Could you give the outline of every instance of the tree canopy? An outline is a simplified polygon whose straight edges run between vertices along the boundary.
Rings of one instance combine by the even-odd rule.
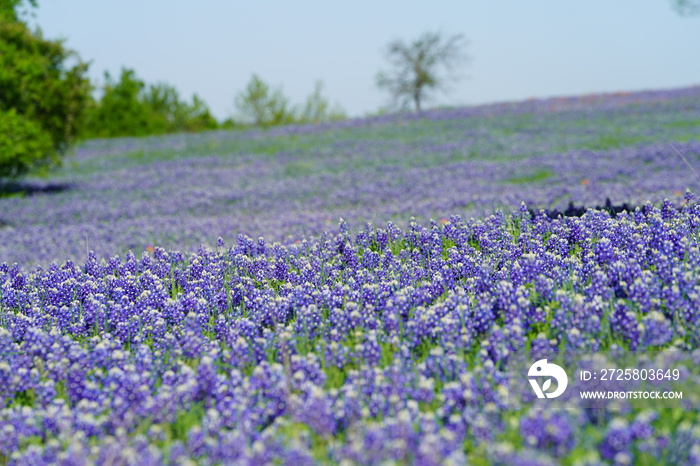
[[[244,121],[249,124],[262,127],[293,123],[316,123],[346,119],[344,111],[337,105],[331,108],[330,103],[322,94],[322,83],[317,80],[313,93],[309,95],[303,106],[298,107],[290,103],[290,99],[283,94],[281,88],[273,89],[258,76],[254,73],[245,89],[236,96],[235,103]]]
[[[191,104],[181,99],[177,89],[166,83],[158,83],[147,86],[144,81],[138,78],[134,70],[123,67],[118,81],[113,79],[109,72],[105,73],[105,84],[102,90],[102,97],[91,104],[83,137],[100,137],[141,136],[182,131],[195,131],[218,128],[218,123],[202,99],[195,94]]]
[[[246,88],[235,97],[235,104],[244,120],[256,126],[269,126],[290,123],[295,119],[288,98],[284,96],[281,89],[271,89],[258,75],[253,74]]]
[[[306,101],[298,112],[297,122],[302,123],[316,123],[341,120],[347,118],[345,112],[337,105],[331,106],[329,102],[322,94],[323,86],[322,81],[317,81],[313,92],[308,96]]]
[[[4,20],[15,21],[19,21],[21,16],[29,10],[19,10],[22,4],[26,3],[28,9],[35,8],[37,7],[37,0],[0,0],[0,15],[6,19]]]
[[[700,14],[700,0],[672,0],[673,6],[678,13],[683,16],[689,16],[693,15]]]
[[[17,10],[23,2],[17,0],[3,0],[0,11],[0,109],[3,132],[13,144],[3,144],[0,149],[0,177],[16,177],[38,168],[44,168],[60,163],[61,157],[74,141],[82,122],[86,104],[90,98],[91,86],[87,76],[88,65],[82,62],[77,54],[65,48],[62,42],[44,39],[40,30],[33,31],[21,20]],[[50,141],[50,150],[46,145],[46,141]]]

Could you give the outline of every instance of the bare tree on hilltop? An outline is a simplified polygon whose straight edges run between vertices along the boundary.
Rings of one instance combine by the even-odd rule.
[[[389,72],[379,72],[376,79],[378,87],[386,90],[391,94],[394,105],[405,107],[412,103],[416,111],[420,111],[424,102],[430,98],[432,93],[439,90],[447,90],[448,84],[460,78],[454,73],[458,67],[466,62],[467,58],[463,51],[467,43],[462,34],[445,37],[440,33],[427,32],[411,43],[406,43],[401,40],[395,40],[389,43],[386,49],[386,57],[391,67]]]

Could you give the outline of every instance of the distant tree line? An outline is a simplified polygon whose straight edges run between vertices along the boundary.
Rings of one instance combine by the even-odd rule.
[[[220,122],[213,117],[205,102],[196,93],[190,102],[183,100],[176,89],[167,83],[147,84],[137,77],[134,70],[123,67],[119,80],[115,80],[106,72],[101,97],[88,100],[84,125],[81,136],[85,138],[152,135],[179,132],[193,132],[223,128],[254,126],[266,127],[294,123],[316,123],[347,118],[345,113],[337,107],[331,109],[327,99],[322,94],[322,84],[317,82],[314,92],[309,96],[303,106],[294,107],[280,89],[273,90],[255,74],[247,87],[236,96],[235,103],[239,113],[236,117]]]
[[[190,101],[183,99],[174,87],[166,83],[146,84],[133,69],[123,68],[117,80],[105,72],[105,85],[99,86],[88,79],[88,63],[83,62],[77,54],[64,46],[63,41],[45,39],[40,30],[31,30],[24,18],[37,6],[37,0],[0,0],[0,183],[17,178],[30,172],[41,172],[58,165],[70,146],[78,140],[99,137],[142,136],[186,131],[191,132],[240,126],[269,126],[292,123],[315,123],[346,118],[345,113],[337,106],[332,108],[322,93],[322,84],[318,82],[313,92],[301,106],[293,106],[280,89],[273,89],[255,74],[247,87],[236,96],[235,101],[239,114],[222,122],[216,120],[203,100],[195,94]]]
[[[182,99],[174,87],[165,83],[146,85],[135,73],[133,69],[123,68],[119,80],[114,80],[109,73],[105,73],[105,84],[102,89],[102,97],[90,99],[86,112],[85,124],[81,136],[85,138],[129,136],[140,136],[178,132],[190,132],[215,129],[220,126],[216,119],[212,116],[204,101],[194,94],[191,103]]]
[[[62,157],[76,140],[99,137],[140,136],[186,131],[190,132],[240,126],[266,127],[292,123],[316,123],[343,119],[347,116],[337,105],[333,107],[322,93],[322,82],[317,82],[311,95],[300,105],[293,105],[280,88],[273,89],[255,73],[245,88],[233,99],[239,114],[222,122],[216,120],[203,100],[195,94],[190,101],[183,99],[174,87],[166,83],[146,84],[132,69],[122,68],[118,81],[105,72],[105,85],[97,86],[88,79],[88,65],[74,52],[65,48],[62,41],[45,39],[40,30],[31,31],[24,19],[30,10],[37,6],[37,0],[0,0],[0,182],[13,179],[32,171],[43,171],[60,164]],[[418,112],[435,91],[443,90],[458,77],[453,72],[467,60],[463,52],[466,43],[462,35],[445,36],[440,33],[426,33],[413,42],[393,41],[386,48],[386,57],[391,70],[377,74],[377,85],[389,93],[394,107],[405,108],[412,105]],[[678,13],[685,16],[700,13],[700,0],[670,0]]]

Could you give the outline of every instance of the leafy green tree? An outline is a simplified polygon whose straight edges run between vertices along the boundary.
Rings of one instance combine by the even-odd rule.
[[[218,128],[219,124],[211,114],[204,101],[195,94],[190,104],[180,99],[178,91],[171,85],[164,83],[158,83],[150,86],[143,97],[149,108],[156,132],[190,131],[191,132]]]
[[[306,101],[296,120],[301,123],[318,123],[322,122],[342,120],[347,118],[345,112],[337,105],[331,108],[329,102],[322,94],[322,90],[323,86],[321,81],[317,81],[312,94],[308,96]]]
[[[41,128],[39,124],[33,120],[18,114],[13,108],[9,110],[0,112],[0,161],[0,181],[4,179],[14,179],[33,169],[39,169],[46,165],[46,161],[57,162],[57,154],[54,148],[49,134]]]
[[[462,35],[454,35],[446,38],[440,33],[427,32],[411,43],[406,43],[400,40],[395,40],[389,43],[386,50],[386,57],[391,67],[391,71],[378,73],[376,80],[379,88],[387,90],[390,94],[394,105],[405,107],[412,101],[416,111],[420,111],[424,102],[437,90],[445,90],[450,82],[456,80],[457,76],[452,72],[466,61],[466,57],[463,52],[466,43]]]
[[[134,71],[124,68],[121,72],[119,80],[115,81],[108,72],[105,72],[105,79],[106,83],[103,88],[102,98],[97,101],[89,112],[85,137],[93,137],[141,136],[153,133],[154,124],[150,118],[148,104],[142,100],[140,96],[145,86],[144,82],[137,78]]]
[[[4,19],[9,21],[16,22],[20,21],[20,17],[25,15],[29,12],[27,10],[21,11],[19,10],[21,5],[25,4],[24,0],[0,0],[0,16],[4,17]],[[27,0],[28,8],[33,8],[37,7],[37,0]]]
[[[245,89],[235,97],[235,103],[244,120],[256,126],[271,126],[294,122],[295,118],[294,111],[290,105],[288,98],[283,95],[281,89],[272,90],[261,78],[254,74]]]
[[[183,125],[183,129],[187,131],[196,131],[211,130],[219,128],[221,126],[214,116],[212,116],[206,104],[198,95],[194,94],[193,96],[191,105],[186,105],[181,111]]]
[[[272,90],[260,77],[254,74],[245,89],[236,96],[235,103],[244,121],[249,124],[263,127],[291,123],[315,123],[340,120],[347,118],[345,112],[337,105],[332,107],[326,97],[322,95],[323,86],[321,81],[317,81],[312,94],[308,96],[304,104],[299,107],[291,104],[288,98],[282,94],[281,89]],[[229,127],[233,124],[233,120],[228,120],[223,125]]]
[[[179,93],[173,86],[163,83],[156,83],[145,88],[142,84],[142,88],[134,98],[141,102],[144,107],[144,112],[149,121],[150,133],[164,133],[179,123],[179,117],[181,105]]]
[[[93,137],[141,136],[186,131],[196,131],[218,128],[218,123],[202,100],[195,94],[191,105],[181,99],[179,93],[173,86],[165,83],[158,83],[147,86],[135,73],[133,69],[123,68],[117,82],[106,71],[102,97],[95,103],[90,111],[85,136]]]
[[[8,178],[21,176],[34,169],[45,168],[60,164],[61,159],[74,141],[83,121],[85,107],[90,98],[91,86],[86,76],[88,67],[74,52],[66,49],[61,41],[44,40],[40,30],[32,32],[21,19],[20,7],[25,4],[20,0],[1,0],[0,5],[0,110],[2,123],[0,165],[0,177]],[[30,0],[27,7],[36,6],[36,1]],[[46,150],[46,140],[51,142],[51,150]]]

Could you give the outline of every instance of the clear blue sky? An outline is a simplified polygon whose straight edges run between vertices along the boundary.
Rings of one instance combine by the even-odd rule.
[[[468,77],[456,85],[454,92],[436,100],[432,105],[462,105],[598,92],[672,88],[700,84],[700,16],[682,18],[670,6],[670,0],[489,0],[379,1],[277,0],[247,1],[219,0],[179,1],[155,0],[41,0],[33,23],[40,26],[48,38],[65,38],[67,45],[92,62],[90,75],[101,80],[105,69],[117,76],[122,66],[132,67],[145,82],[165,81],[175,86],[186,98],[195,92],[204,99],[218,118],[235,114],[233,99],[255,72],[273,86],[280,86],[293,102],[302,103],[318,78],[324,82],[325,94],[354,117],[373,112],[388,101],[375,84],[375,75],[384,65],[382,51],[388,41],[398,38],[410,40],[429,30],[439,30],[449,34],[463,33],[469,41],[467,52],[472,60],[462,71]]]

